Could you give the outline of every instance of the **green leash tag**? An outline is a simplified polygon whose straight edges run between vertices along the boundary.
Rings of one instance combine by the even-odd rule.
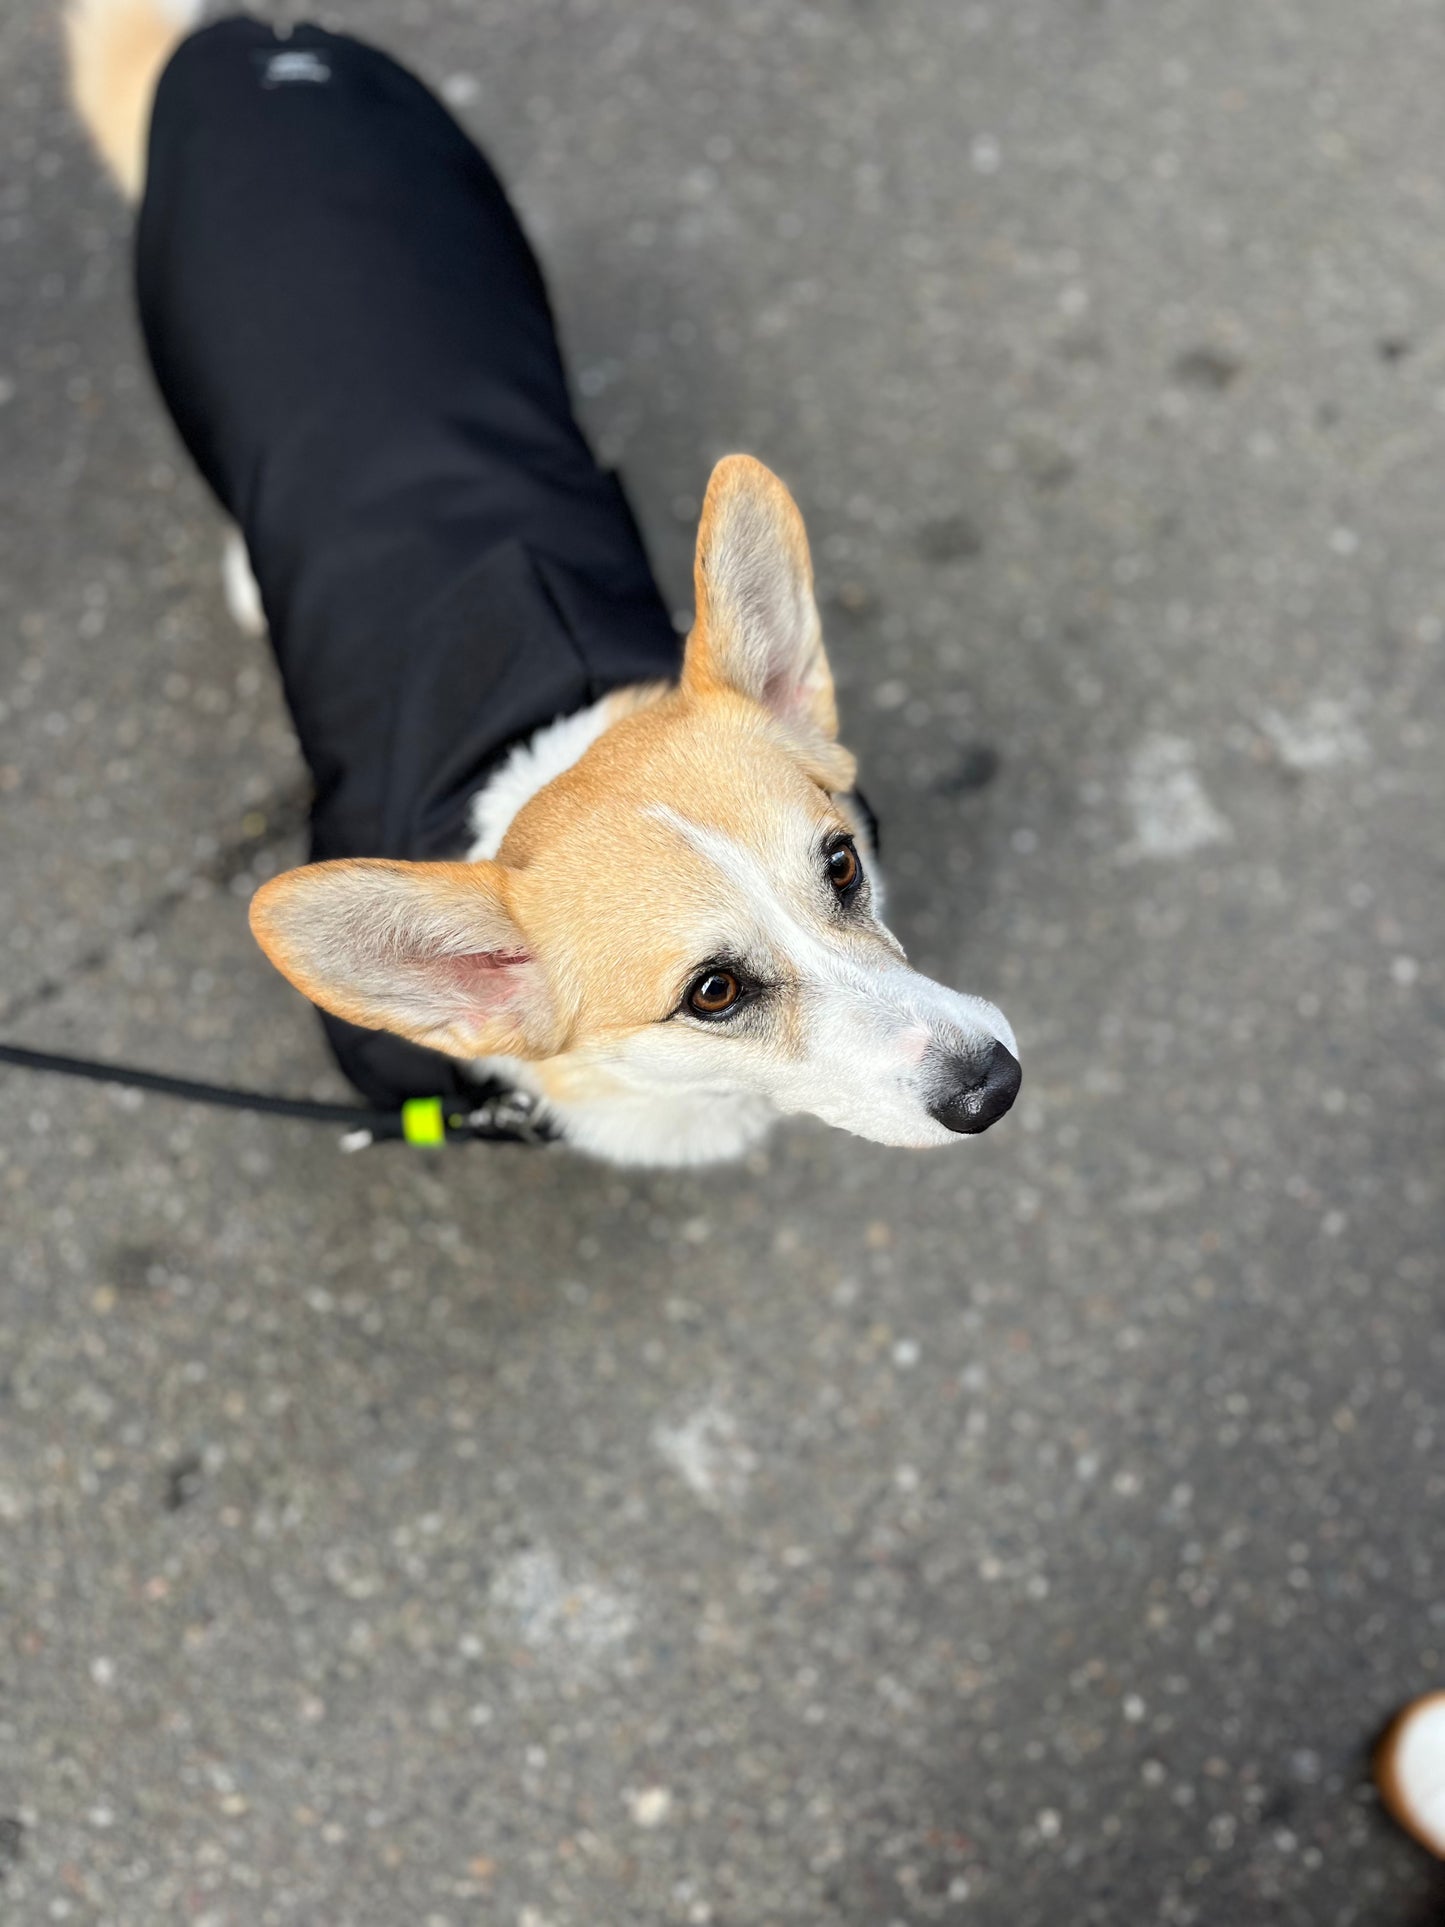
[[[405,1141],[413,1146],[428,1147],[444,1146],[446,1142],[446,1122],[443,1101],[441,1097],[419,1097],[405,1100],[401,1108],[402,1131]]]

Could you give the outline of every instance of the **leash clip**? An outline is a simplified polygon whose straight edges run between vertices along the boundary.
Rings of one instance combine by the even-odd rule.
[[[551,1142],[551,1134],[536,1116],[537,1099],[529,1093],[514,1088],[502,1091],[462,1118],[463,1127],[479,1135],[501,1134],[520,1142],[536,1145]]]
[[[507,1089],[498,1091],[470,1111],[452,1110],[441,1096],[405,1099],[397,1116],[397,1128],[379,1134],[383,1137],[395,1135],[413,1147],[432,1149],[460,1140],[509,1141],[541,1146],[553,1141],[554,1134],[537,1115],[537,1099],[525,1091]],[[366,1150],[379,1140],[377,1131],[364,1127],[346,1133],[339,1142],[344,1154]]]

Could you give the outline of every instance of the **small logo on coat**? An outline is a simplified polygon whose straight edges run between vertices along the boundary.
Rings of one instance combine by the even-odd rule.
[[[267,88],[293,84],[325,84],[331,79],[331,68],[323,56],[314,51],[301,49],[282,52],[269,56],[263,66],[262,83]]]

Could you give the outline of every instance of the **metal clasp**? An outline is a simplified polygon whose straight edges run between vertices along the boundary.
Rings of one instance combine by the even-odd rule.
[[[463,1123],[470,1129],[504,1132],[518,1141],[536,1145],[551,1142],[552,1134],[536,1115],[538,1100],[531,1094],[520,1090],[513,1089],[500,1092],[481,1106],[464,1116]]]

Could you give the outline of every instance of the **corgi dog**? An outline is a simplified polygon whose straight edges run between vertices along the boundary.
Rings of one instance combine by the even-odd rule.
[[[987,1129],[1011,1107],[1021,1081],[1014,1031],[994,1004],[922,977],[882,919],[882,883],[838,719],[803,520],[785,484],[754,458],[730,455],[712,471],[696,539],[694,624],[679,655],[615,483],[594,467],[570,415],[536,267],[486,162],[419,82],[374,50],[310,27],[282,37],[251,18],[194,31],[175,0],[76,0],[68,19],[74,101],[102,157],[140,212],[139,281],[147,345],[178,428],[242,533],[295,718],[318,787],[312,862],[264,883],[251,902],[251,928],[269,960],[351,1040],[405,1040],[418,1064],[524,1093],[555,1137],[614,1164],[685,1165],[738,1157],[780,1117],[804,1113],[884,1146],[942,1147]],[[398,738],[411,789],[396,806]],[[555,664],[531,695],[528,664]],[[424,704],[411,687],[439,675]],[[432,638],[446,631],[444,674]]]

